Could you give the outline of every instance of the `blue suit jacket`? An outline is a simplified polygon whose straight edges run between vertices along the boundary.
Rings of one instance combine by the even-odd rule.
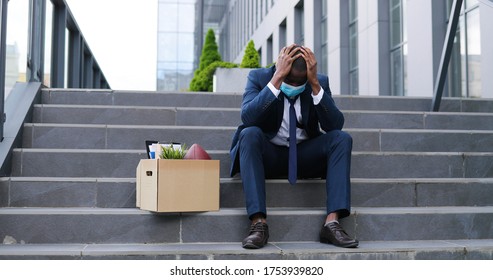
[[[230,175],[234,176],[239,170],[238,142],[240,131],[246,127],[255,126],[260,127],[269,140],[275,137],[281,125],[284,109],[284,94],[280,93],[277,99],[267,86],[274,74],[275,70],[275,66],[269,68],[261,68],[250,71],[247,82],[243,98],[241,109],[241,117],[242,123],[238,128],[233,137],[230,153],[232,163],[231,168]],[[328,77],[323,75],[318,75],[317,77],[321,86],[324,90],[324,95],[320,103],[315,106],[311,95],[312,91],[311,86],[307,84],[304,92],[300,94],[302,125],[310,139],[318,136],[323,133],[320,128],[326,132],[333,130],[341,130],[344,123],[344,118],[342,113],[336,106],[331,96],[329,85]]]

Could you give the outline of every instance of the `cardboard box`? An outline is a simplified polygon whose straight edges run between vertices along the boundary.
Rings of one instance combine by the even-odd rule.
[[[140,209],[156,212],[186,212],[219,211],[219,160],[178,160],[156,159],[142,159],[137,167],[136,182],[136,204]]]

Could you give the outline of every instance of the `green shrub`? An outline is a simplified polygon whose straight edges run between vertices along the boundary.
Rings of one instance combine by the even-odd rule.
[[[253,40],[250,40],[245,50],[245,52],[240,65],[240,68],[260,68],[259,55],[256,49],[255,48]]]
[[[193,84],[194,88],[190,87],[192,91],[206,91],[213,92],[213,76],[217,68],[235,68],[239,66],[235,63],[219,61],[215,61],[209,65],[201,71],[196,70],[196,76],[192,79],[191,85]]]
[[[212,63],[222,61],[215,38],[215,35],[213,29],[209,29],[206,36],[200,59],[199,69],[194,72],[194,76],[191,81],[189,86],[191,91],[208,91],[207,81],[204,80],[203,76],[206,75],[201,73]],[[212,92],[212,86],[210,90]],[[211,82],[212,84],[212,77]]]
[[[206,36],[200,59],[199,70],[203,70],[204,69],[213,62],[216,61],[221,61],[222,59],[220,54],[218,50],[218,47],[216,42],[215,35],[213,29],[209,29],[206,35]]]

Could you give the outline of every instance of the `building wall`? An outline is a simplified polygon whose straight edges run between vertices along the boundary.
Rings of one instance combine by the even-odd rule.
[[[493,79],[488,77],[493,71],[493,36],[487,35],[482,31],[481,42],[481,47],[482,51],[481,56],[481,72],[485,78],[481,79],[482,87],[482,98],[493,98]],[[485,0],[480,2],[480,17],[481,30],[490,30],[493,25],[493,1]]]
[[[323,56],[317,53],[321,50],[320,31],[320,11],[322,0],[263,0],[253,1],[231,0],[225,20],[221,24],[222,28],[228,26],[230,36],[222,36],[228,43],[222,43],[222,47],[229,47],[227,60],[239,63],[243,56],[243,52],[248,40],[252,39],[261,56],[261,65],[265,66],[274,63],[282,46],[291,44],[302,38],[303,44],[316,51],[318,60]],[[405,31],[403,58],[405,73],[403,80],[405,90],[404,94],[408,96],[432,96],[443,47],[448,17],[446,9],[446,0],[400,0],[405,7],[404,24]],[[390,5],[394,0],[357,0],[358,56],[358,91],[360,95],[392,95],[392,70],[390,54],[390,32],[392,23],[390,19]],[[326,0],[328,40],[328,73],[331,83],[331,88],[334,94],[350,94],[349,81],[349,38],[348,0]],[[488,0],[479,0],[481,31],[481,57],[471,57],[470,61],[480,65],[480,73],[491,73],[493,64],[486,61],[493,61],[493,38],[485,33],[493,24],[493,2]],[[481,79],[481,97],[493,97],[493,79]],[[302,25],[299,16],[300,6],[303,10]],[[475,0],[466,0],[471,5],[476,5]],[[299,27],[303,25],[302,36]]]

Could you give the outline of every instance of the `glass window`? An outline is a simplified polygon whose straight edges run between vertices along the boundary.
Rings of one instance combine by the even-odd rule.
[[[357,95],[359,92],[359,78],[358,71],[357,69],[351,72],[350,73],[350,93],[353,95]]]
[[[405,96],[407,92],[407,46],[406,22],[405,18],[406,12],[406,1],[400,0],[392,0],[390,3],[390,28],[391,54],[391,94],[395,96]]]
[[[400,1],[398,0],[392,0],[391,12],[391,22],[390,26],[391,30],[391,46],[393,47],[400,44],[402,40],[401,37],[401,8]]]
[[[195,5],[190,5],[180,4],[178,10],[178,31],[181,32],[194,32],[195,28]]]
[[[178,29],[178,5],[176,4],[168,3],[165,5],[159,5],[159,9],[158,26],[159,31],[167,31],[176,32]]]
[[[477,8],[467,13],[466,17],[467,25],[467,64],[468,96],[473,97],[481,97],[481,47],[479,13],[479,9]]]
[[[29,0],[21,0],[19,1],[9,1],[8,5],[6,45],[5,86],[5,98],[6,98],[17,81],[22,82],[26,82],[27,49],[28,41],[27,43],[28,26]]]
[[[402,58],[401,49],[397,49],[391,53],[391,65],[392,69],[391,76],[391,88],[393,95],[403,95],[403,83],[402,62]]]
[[[177,59],[181,62],[193,62],[194,60],[194,34],[192,33],[180,33],[178,36],[178,41],[176,42],[178,46],[177,48],[178,50],[178,55]]]
[[[327,74],[328,72],[328,40],[327,19],[327,0],[322,0],[321,4],[321,26],[320,30],[321,34],[320,36],[321,48],[320,72],[323,73]]]
[[[303,4],[304,6],[303,0],[301,0],[295,8],[295,43],[299,45],[303,45],[304,43],[304,9]]]
[[[51,48],[52,42],[52,21],[53,5],[50,0],[46,2],[45,19],[45,42],[44,53],[45,51],[44,58],[44,67],[43,72],[44,70],[43,84],[48,87],[50,87],[51,81],[51,52],[52,46]]]
[[[177,43],[178,35],[175,33],[159,33],[158,36],[158,60],[161,61],[169,61],[171,60],[176,61],[178,57],[178,48]]]
[[[349,71],[350,81],[349,93],[354,95],[358,94],[358,86],[357,84],[359,79],[358,76],[358,27],[357,0],[350,0],[349,5],[349,63],[350,67]]]
[[[481,53],[480,18],[479,14],[478,1],[474,0],[466,0],[463,6],[459,20],[459,25],[455,36],[448,73],[447,81],[448,89],[444,95],[454,97],[481,97]],[[452,4],[452,0],[447,0],[447,12],[450,13]]]
[[[322,53],[321,60],[321,67],[320,71],[323,73],[328,74],[328,46],[327,44],[323,44],[321,49]]]

